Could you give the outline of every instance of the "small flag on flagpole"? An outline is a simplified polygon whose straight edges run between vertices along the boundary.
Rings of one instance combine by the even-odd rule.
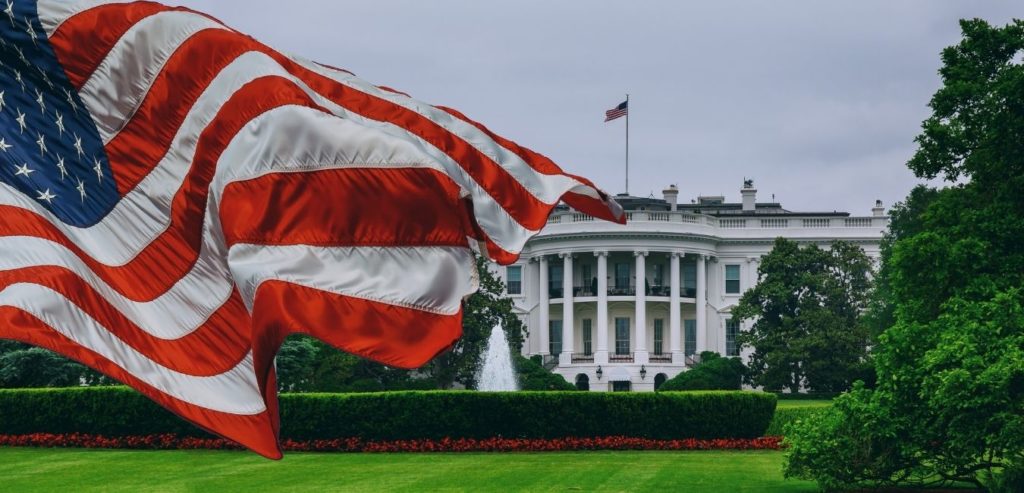
[[[606,117],[605,122],[611,121],[624,116],[628,115],[628,100],[623,102],[615,107],[611,109],[606,111]]]

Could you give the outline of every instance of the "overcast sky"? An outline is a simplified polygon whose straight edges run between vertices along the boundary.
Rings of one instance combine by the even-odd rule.
[[[789,210],[839,210],[865,216],[877,198],[889,205],[903,198],[918,180],[905,167],[932,94],[939,86],[940,50],[959,41],[958,18],[980,17],[998,25],[1024,16],[1024,3],[1019,0],[678,1],[412,0],[337,1],[191,0],[180,3],[206,12],[278,49],[351,70],[368,81],[402,90],[424,101],[456,108],[501,134],[549,156],[568,171],[586,176],[611,193],[624,192],[624,119],[603,124],[603,113],[630,95],[630,193],[636,195],[660,194],[670,182],[681,187],[680,201],[719,193],[736,202],[743,177],[753,177],[762,201],[774,195]]]

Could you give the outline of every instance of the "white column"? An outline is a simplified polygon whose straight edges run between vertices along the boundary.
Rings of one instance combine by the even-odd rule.
[[[680,291],[681,287],[680,278],[680,257],[682,254],[678,252],[671,252],[670,257],[670,347],[673,363],[684,363],[684,357],[682,346],[680,311]]]
[[[696,316],[696,347],[695,351],[697,356],[703,351],[707,350],[707,323],[706,319],[707,303],[707,275],[706,270],[707,260],[705,255],[702,254],[697,257]]]
[[[560,356],[560,366],[571,364],[571,356],[574,349],[574,308],[573,285],[573,266],[571,253],[563,253],[559,255],[563,258],[563,309],[562,324],[562,352]]]
[[[646,285],[646,271],[645,260],[647,253],[646,251],[636,251],[634,253],[636,260],[635,271],[635,340],[635,362],[638,364],[647,364],[647,360],[646,337],[647,333],[646,320],[646,293],[645,289]]]
[[[597,257],[597,277],[598,281],[597,292],[597,318],[595,330],[597,331],[597,350],[595,353],[595,364],[608,364],[608,335],[609,327],[608,322],[607,267],[608,251],[599,251],[594,253]]]
[[[747,273],[747,281],[746,285],[742,287],[743,291],[754,288],[758,281],[758,268],[760,260],[759,257],[755,257],[751,256],[746,259],[748,264]]]
[[[549,307],[548,274],[548,262],[546,256],[541,256],[539,259],[539,308],[539,331],[540,349],[539,354],[544,355],[549,354]]]

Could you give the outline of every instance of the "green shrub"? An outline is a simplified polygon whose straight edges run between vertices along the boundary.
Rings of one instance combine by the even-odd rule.
[[[740,358],[725,358],[714,352],[707,351],[701,353],[701,363],[690,369],[665,382],[659,387],[658,391],[701,390],[740,390],[745,368]]]
[[[522,356],[516,355],[514,361],[520,386],[520,390],[529,391],[548,391],[555,390],[570,391],[577,390],[575,386],[564,379],[561,375],[553,373],[542,366],[539,360],[529,359]]]
[[[795,393],[773,392],[781,402],[782,400],[791,401],[814,400],[830,400],[834,399],[842,393],[834,392],[817,392]]]
[[[689,438],[754,438],[764,435],[774,412],[776,398],[770,394],[751,392],[669,392],[649,393],[408,391],[400,392],[349,394],[281,394],[281,438],[324,439],[355,437],[371,440],[510,437],[539,438],[623,436],[662,439]],[[171,433],[188,436],[208,436],[128,388],[100,388],[0,390],[0,434],[63,433],[78,432],[117,436]]]
[[[800,407],[777,407],[770,423],[765,433],[765,436],[785,436],[787,426],[796,421],[813,420],[815,415],[819,414],[828,409],[828,406],[802,406]]]

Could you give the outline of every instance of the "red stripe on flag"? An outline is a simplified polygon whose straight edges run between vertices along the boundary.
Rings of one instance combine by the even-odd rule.
[[[467,236],[471,235],[469,219],[459,196],[460,190],[444,173],[428,168],[342,168],[298,173],[278,173],[228,185],[221,200],[220,214],[223,229],[228,246],[240,243],[287,245],[299,244],[325,246],[467,246]]]
[[[345,351],[391,366],[410,369],[420,367],[455,343],[462,334],[462,313],[442,315],[404,307],[330,293],[281,281],[272,280],[262,283],[255,296],[253,318],[255,328],[253,334],[254,359],[258,374],[272,365],[272,359],[283,335],[295,332],[309,334]],[[324,320],[334,321],[325,327]]]

